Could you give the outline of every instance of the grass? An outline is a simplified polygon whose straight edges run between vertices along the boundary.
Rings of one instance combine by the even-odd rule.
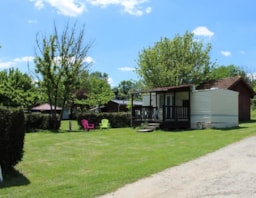
[[[74,132],[75,131],[79,131],[80,129],[79,125],[78,125],[77,121],[73,120],[72,121],[66,120],[65,120],[61,122],[60,130],[63,131],[69,131],[71,126],[71,130]]]
[[[77,132],[68,132],[68,122],[64,122],[61,127],[61,133],[52,133],[47,131],[26,134],[23,161],[16,166],[17,173],[15,177],[5,178],[4,183],[0,184],[0,197],[45,197],[50,198],[63,197],[84,197],[88,198],[98,196],[114,190],[126,184],[173,166],[180,164],[198,157],[249,136],[256,135],[256,122],[247,123],[241,124],[238,129],[218,130],[210,129],[179,132],[168,132],[156,131],[152,133],[138,133],[134,130],[130,128],[113,129],[105,130],[95,130],[90,132],[80,131],[76,122],[72,123],[72,128]]]

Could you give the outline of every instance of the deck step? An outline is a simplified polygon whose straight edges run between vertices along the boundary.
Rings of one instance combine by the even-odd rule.
[[[138,132],[151,132],[159,128],[160,128],[160,123],[148,123],[147,126],[146,126],[143,128],[136,131]]]
[[[160,123],[148,123],[147,126],[148,127],[157,129],[160,128]]]

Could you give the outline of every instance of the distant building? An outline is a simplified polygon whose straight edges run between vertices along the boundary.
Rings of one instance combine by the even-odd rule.
[[[129,106],[130,101],[124,100],[112,100],[108,102],[101,110],[103,112],[127,112],[130,110],[127,107],[128,104]],[[142,102],[140,101],[135,101],[134,100],[133,105],[137,107],[141,107],[142,106]]]
[[[50,113],[51,111],[51,105],[47,103],[43,104],[42,104],[38,106],[36,106],[32,108],[31,107],[31,112],[37,112],[46,113]],[[60,114],[62,110],[62,108],[60,107],[56,107],[57,114],[58,113]],[[52,110],[56,109],[55,108],[55,106],[52,105]]]

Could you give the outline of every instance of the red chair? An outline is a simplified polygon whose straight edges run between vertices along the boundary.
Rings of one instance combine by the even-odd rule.
[[[94,129],[94,124],[89,124],[88,120],[84,119],[82,120],[81,121],[82,125],[84,130],[90,131],[88,130],[93,129]]]

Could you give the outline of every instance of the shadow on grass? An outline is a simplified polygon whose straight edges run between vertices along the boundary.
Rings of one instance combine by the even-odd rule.
[[[0,189],[3,188],[18,186],[22,186],[30,184],[30,182],[28,178],[26,177],[21,173],[13,168],[12,170],[8,171],[8,173],[3,175],[3,181],[4,182],[0,183]]]
[[[256,123],[256,120],[252,120],[248,121],[241,121],[240,124],[252,123]]]
[[[225,131],[229,131],[239,129],[245,129],[250,127],[244,126],[238,125],[240,126],[236,127],[226,128],[218,129],[216,130]],[[256,120],[251,120],[249,121],[240,121],[240,123],[238,124],[248,124],[253,123],[251,124],[256,123]]]
[[[243,126],[237,126],[239,127],[235,127],[225,128],[216,129],[214,130],[223,131],[232,131],[241,129],[245,129],[249,127]]]

